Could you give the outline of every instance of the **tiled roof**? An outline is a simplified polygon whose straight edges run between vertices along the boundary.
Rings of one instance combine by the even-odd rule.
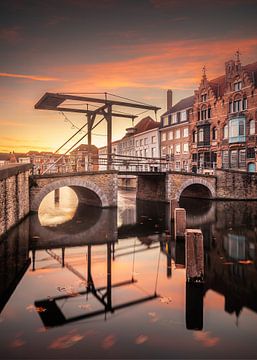
[[[177,103],[169,110],[167,111],[163,114],[161,115],[164,116],[173,113],[189,108],[193,106],[194,100],[194,95],[189,97],[188,97],[181,100]]]
[[[90,145],[90,146],[87,144],[82,144],[78,146],[78,147],[71,151],[71,154],[73,154],[77,152],[78,151],[85,151],[85,152],[89,151],[90,148],[90,152],[97,152],[98,150],[98,148],[94,145]]]
[[[155,121],[149,116],[147,116],[139,121],[134,127],[135,128],[135,132],[130,134],[126,134],[122,139],[124,139],[137,134],[160,127],[160,122]]]

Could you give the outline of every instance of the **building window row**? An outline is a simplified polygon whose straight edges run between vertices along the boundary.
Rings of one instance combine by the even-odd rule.
[[[182,122],[188,121],[189,117],[189,110],[183,110],[178,112],[170,114],[171,115],[166,115],[162,117],[162,125],[163,127],[174,124]]]
[[[247,109],[247,97],[242,98],[244,99],[240,98],[235,98],[234,101],[230,100],[229,103],[229,113],[233,113],[243,111]]]
[[[164,141],[176,139],[180,139],[182,135],[183,138],[188,137],[189,131],[188,132],[188,127],[185,128],[180,130],[181,129],[174,130],[176,131],[162,132],[161,135],[161,140]]]

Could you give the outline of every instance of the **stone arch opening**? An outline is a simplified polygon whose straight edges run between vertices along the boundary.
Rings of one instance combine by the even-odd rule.
[[[206,199],[210,199],[215,198],[215,190],[212,185],[207,182],[206,180],[202,179],[200,181],[194,180],[196,181],[189,180],[184,183],[181,187],[177,195],[177,201],[179,201],[181,197],[182,198],[189,198]]]
[[[209,189],[205,186],[201,184],[194,184],[190,185],[183,190],[180,196],[180,197],[187,198],[193,198],[206,199],[210,199],[211,197],[211,193]]]
[[[69,187],[76,193],[79,203],[83,203],[89,206],[103,207],[108,207],[108,200],[106,196],[100,188],[94,183],[86,180],[74,179],[62,179],[55,181],[51,182],[42,187],[35,195],[32,201],[31,206],[31,210],[37,212],[42,201],[47,194],[55,190],[66,186]]]

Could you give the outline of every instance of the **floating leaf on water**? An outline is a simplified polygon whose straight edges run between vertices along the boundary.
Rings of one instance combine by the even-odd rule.
[[[160,297],[160,301],[161,303],[168,304],[172,302],[172,301],[171,297]]]
[[[116,342],[116,337],[113,335],[107,335],[109,336],[105,337],[102,343],[102,347],[105,349],[108,349],[114,346]]]
[[[34,236],[31,238],[35,239],[39,239],[41,237],[37,236]]]
[[[223,262],[223,265],[233,265],[235,263],[233,262]]]
[[[148,342],[148,336],[144,335],[140,335],[135,339],[135,343],[139,345],[140,345],[146,342],[147,340]]]
[[[152,218],[148,218],[149,221],[152,221]]]

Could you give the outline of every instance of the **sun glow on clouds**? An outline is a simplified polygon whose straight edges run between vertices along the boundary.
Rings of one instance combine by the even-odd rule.
[[[232,58],[237,48],[242,49],[243,54],[254,61],[257,56],[257,38],[251,38],[247,39],[232,39],[220,41],[216,40],[189,40],[159,43],[153,43],[131,46],[114,46],[113,50],[118,53],[122,53],[128,57],[124,60],[108,62],[100,62],[93,64],[83,64],[67,66],[51,70],[60,74],[61,79],[67,73],[70,78],[68,89],[65,85],[61,90],[72,89],[75,91],[85,89],[128,88],[152,88],[165,89],[169,88],[181,90],[190,89],[194,89],[199,83],[201,76],[201,70],[204,64],[207,66],[207,74],[209,78],[218,76],[224,74],[224,62]]]
[[[53,77],[42,76],[36,75],[30,75],[20,74],[4,73],[0,73],[0,77],[7,77],[14,78],[27,79],[37,81],[60,81],[60,79]]]

